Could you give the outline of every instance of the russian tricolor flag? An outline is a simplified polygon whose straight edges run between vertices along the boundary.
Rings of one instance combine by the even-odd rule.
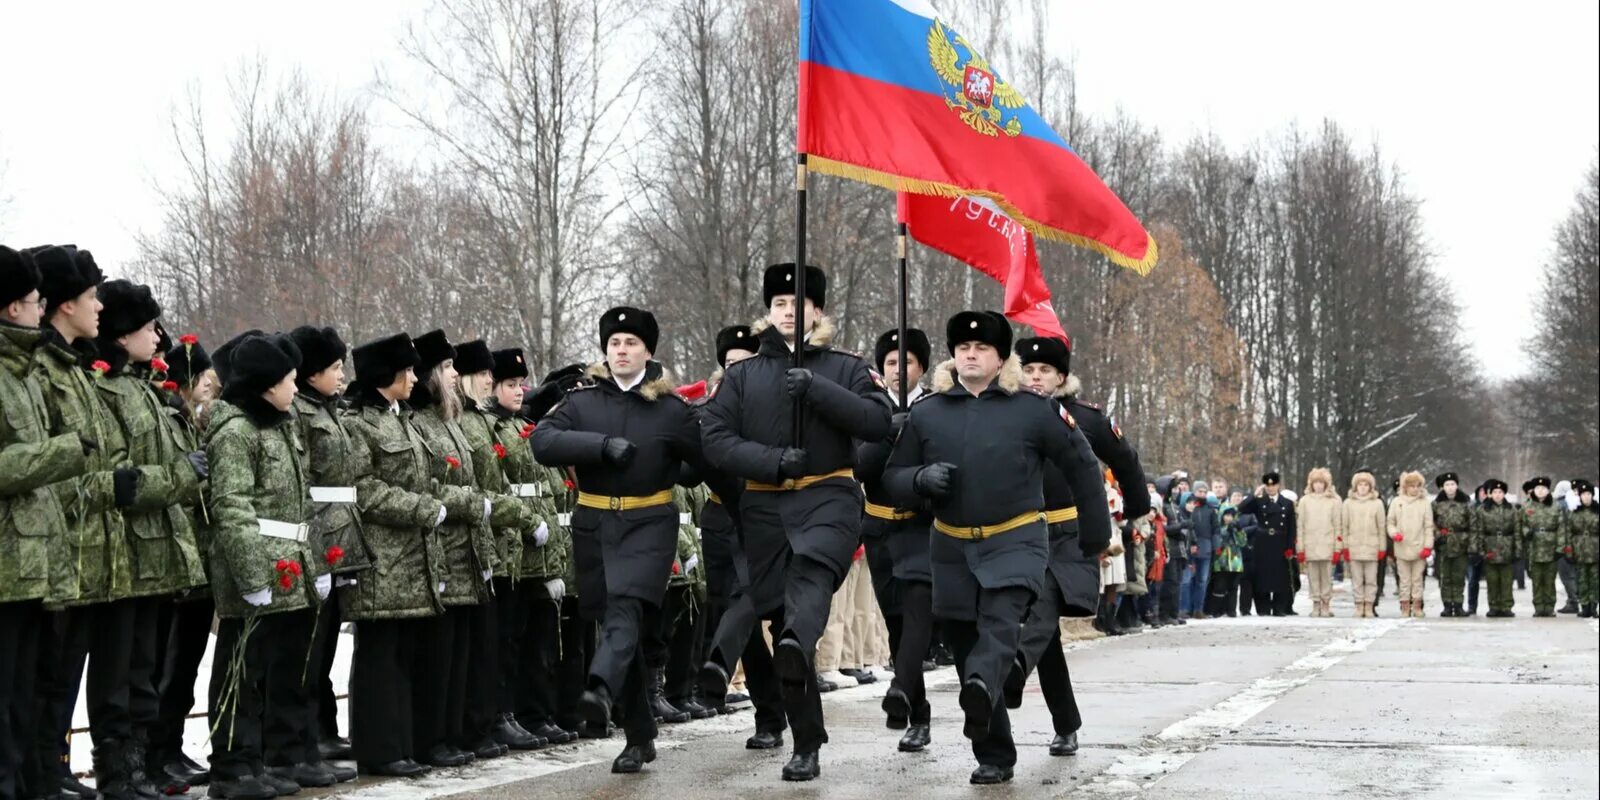
[[[960,33],[941,23],[928,0],[801,0],[798,147],[811,169],[912,193],[950,197],[973,196],[987,198],[1035,235],[1089,247],[1119,264],[1145,274],[1157,262],[1157,245],[1133,214]]]

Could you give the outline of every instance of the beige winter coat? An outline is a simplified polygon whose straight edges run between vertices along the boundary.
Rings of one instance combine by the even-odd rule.
[[[1331,473],[1326,469],[1318,468],[1309,474],[1305,491],[1296,503],[1295,511],[1297,524],[1296,551],[1310,561],[1324,561],[1331,560],[1335,551],[1343,550],[1344,522],[1340,497],[1332,487]],[[1323,491],[1314,493],[1310,485],[1320,479],[1324,485]]]
[[[1388,548],[1387,522],[1384,504],[1373,488],[1375,484],[1370,473],[1358,473],[1352,481],[1351,493],[1344,501],[1342,507],[1345,546],[1349,551],[1351,560],[1368,561],[1380,560]],[[1365,494],[1358,494],[1355,486],[1364,476],[1368,485]]]
[[[1420,473],[1409,472],[1402,476],[1400,494],[1390,504],[1387,519],[1388,531],[1397,560],[1414,561],[1422,558],[1421,550],[1433,548],[1436,530],[1433,515],[1431,498],[1422,493],[1414,495],[1409,491],[1411,486],[1422,487],[1423,479]]]

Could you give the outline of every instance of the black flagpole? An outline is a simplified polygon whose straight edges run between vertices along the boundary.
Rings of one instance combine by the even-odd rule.
[[[900,409],[906,410],[909,394],[907,366],[908,354],[907,341],[908,291],[908,225],[903,221],[899,221],[897,238],[899,297],[897,342],[899,346],[898,367],[898,392]],[[928,365],[922,365],[926,371]]]
[[[800,152],[797,156],[796,177],[796,234],[795,289],[796,321],[793,359],[795,368],[803,368],[803,354],[806,346],[805,337],[806,314],[804,302],[806,295],[806,276],[807,174],[807,155]],[[803,402],[794,402],[794,447],[801,447],[803,442]]]

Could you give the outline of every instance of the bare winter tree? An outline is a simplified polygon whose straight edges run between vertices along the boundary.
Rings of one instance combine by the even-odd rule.
[[[1537,461],[1534,469],[1562,478],[1591,475],[1600,461],[1600,364],[1594,349],[1600,337],[1600,201],[1600,162],[1592,162],[1567,219],[1556,229],[1553,255],[1544,266],[1540,290],[1533,312],[1538,329],[1525,348],[1531,374],[1521,385],[1521,416],[1529,422],[1528,438]]]
[[[551,366],[589,342],[587,321],[594,318],[621,263],[611,246],[611,224],[619,204],[606,182],[638,90],[639,67],[615,55],[637,13],[622,0],[463,0],[435,5],[424,20],[410,28],[401,46],[429,81],[431,93],[411,93],[386,78],[380,90],[441,147],[451,167],[465,178],[464,190],[482,221],[474,225],[485,238],[472,249],[480,267],[473,282],[456,284],[479,300],[464,321],[498,343],[520,343],[528,349],[535,370]]]

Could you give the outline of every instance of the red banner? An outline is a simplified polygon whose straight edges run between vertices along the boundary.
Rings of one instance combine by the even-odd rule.
[[[965,262],[1005,286],[1004,314],[1014,322],[1032,327],[1037,335],[1059,338],[1070,343],[1050,303],[1051,296],[1039,263],[1033,235],[987,199],[966,197],[954,199],[901,192],[898,196],[898,219],[906,223],[911,238],[927,246]]]

